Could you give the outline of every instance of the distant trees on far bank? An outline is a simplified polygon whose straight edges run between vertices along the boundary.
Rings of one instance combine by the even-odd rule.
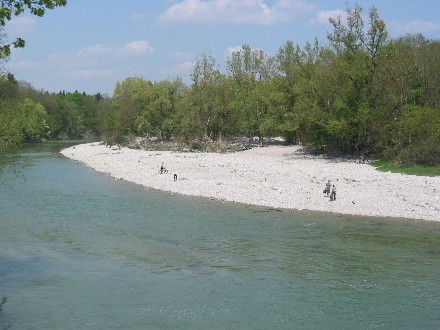
[[[130,77],[116,84],[112,98],[76,92],[51,94],[35,90],[25,83],[17,82],[11,74],[0,75],[0,144],[10,141],[34,141],[44,138],[78,138],[89,135],[102,135],[109,140],[122,143],[129,136],[155,136],[165,141],[194,142],[223,141],[237,136],[258,137],[262,139],[266,137],[282,136],[287,143],[300,143],[325,151],[336,151],[346,153],[364,153],[398,161],[404,164],[423,164],[440,166],[440,41],[427,39],[421,35],[409,35],[396,39],[389,39],[385,24],[374,7],[369,11],[368,22],[364,22],[361,6],[347,7],[347,22],[332,18],[333,31],[328,34],[328,45],[324,45],[316,40],[301,47],[290,41],[281,46],[276,54],[271,55],[246,45],[228,58],[226,70],[221,71],[214,57],[203,53],[191,70],[191,82],[188,86],[179,79],[154,82],[138,77]]]
[[[103,121],[108,133],[113,136],[124,136],[128,134],[158,136],[165,140],[196,141],[215,141],[236,136],[260,137],[281,136],[289,143],[301,142],[317,149],[347,153],[365,153],[396,160],[405,164],[419,164],[440,165],[440,75],[440,41],[426,39],[421,35],[410,35],[394,40],[389,39],[384,23],[375,8],[370,9],[368,23],[364,22],[360,5],[347,9],[347,23],[334,19],[330,20],[334,30],[328,34],[329,46],[324,46],[317,41],[307,44],[302,48],[290,41],[280,47],[276,55],[271,55],[245,45],[228,59],[226,71],[221,72],[214,58],[204,53],[191,71],[191,84],[187,87],[181,80],[153,82],[138,78],[129,78],[117,84],[109,116]]]
[[[101,136],[102,119],[111,106],[111,100],[100,95],[88,95],[76,91],[72,93],[61,92],[57,93],[51,93],[36,90],[26,82],[17,82],[12,74],[0,74],[0,146],[13,146],[25,142],[37,142],[48,139],[78,139],[90,136]]]

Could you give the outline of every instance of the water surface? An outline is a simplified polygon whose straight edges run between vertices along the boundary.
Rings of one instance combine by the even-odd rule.
[[[153,191],[121,180],[115,180],[59,155],[57,150],[66,145],[59,143],[46,144],[25,147],[20,151],[17,163],[22,170],[18,175],[10,172],[2,173],[0,191],[0,295],[9,297],[0,317],[1,325],[11,321],[13,329],[373,329],[440,329],[440,223],[408,220],[350,217],[309,212],[293,212],[219,202]]]

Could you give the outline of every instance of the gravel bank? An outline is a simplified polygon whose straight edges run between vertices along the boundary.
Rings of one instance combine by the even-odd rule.
[[[81,162],[94,169],[118,179],[122,179],[151,188],[182,194],[277,208],[320,211],[356,215],[405,218],[429,220],[440,220],[440,177],[422,177],[380,172],[368,165],[360,165],[345,159],[331,159],[307,155],[298,147],[272,146],[252,149],[240,152],[224,154],[206,153],[183,153],[164,151],[147,151],[124,148],[109,148],[99,143],[87,143],[64,149],[61,153],[68,158]],[[324,183],[329,179],[337,186],[337,201],[331,202],[323,195]],[[162,162],[169,172],[165,174],[158,174]],[[176,181],[173,174],[177,175]]]

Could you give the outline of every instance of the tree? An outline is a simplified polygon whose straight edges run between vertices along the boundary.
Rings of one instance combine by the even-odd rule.
[[[161,81],[144,87],[137,101],[139,104],[139,112],[135,120],[136,133],[142,135],[147,135],[159,137],[163,140],[168,141],[170,140],[174,132],[175,124],[172,119],[176,111],[176,103],[182,91],[183,83],[179,78],[173,81]]]
[[[436,166],[440,166],[440,111],[437,109],[418,107],[409,107],[405,112],[405,119],[403,122],[403,148],[398,157],[401,163],[407,165],[418,164]]]
[[[146,92],[150,89],[153,84],[151,82],[139,77],[129,77],[121,82],[117,82],[113,95],[112,104],[112,111],[107,116],[106,120],[110,120],[106,125],[106,134],[113,137],[114,142],[122,142],[121,140],[124,135],[130,136],[137,131],[136,123],[136,119],[142,111],[143,108],[148,97],[145,96]],[[111,133],[107,130],[111,128]]]
[[[1,110],[0,117],[0,127],[2,127],[0,134],[0,141],[2,144],[12,146],[24,142],[35,142],[48,137],[49,129],[47,122],[47,114],[41,104],[36,103],[28,97],[17,101],[10,101],[5,104]]]
[[[196,129],[199,134],[198,138],[205,142],[213,140],[218,133],[219,125],[218,119],[220,114],[224,109],[225,105],[219,97],[219,91],[224,81],[224,77],[220,72],[216,65],[215,59],[211,56],[203,54],[202,59],[196,62],[191,72],[192,86],[191,84],[190,95],[191,100],[197,121],[193,123],[197,125]]]
[[[0,15],[0,27],[4,27],[6,24],[6,22],[11,20],[13,16],[18,16],[27,10],[29,10],[34,15],[40,17],[44,16],[47,9],[53,9],[57,7],[64,6],[67,4],[67,0],[1,0]],[[0,40],[0,59],[4,58],[9,56],[11,51],[11,46],[15,48],[21,48],[25,46],[25,42],[22,38],[18,38],[10,44],[4,44],[1,37]]]
[[[278,116],[280,132],[288,143],[293,143],[301,141],[305,143],[309,143],[313,141],[313,137],[312,130],[319,131],[318,123],[323,111],[326,111],[330,102],[333,92],[334,85],[332,79],[333,75],[329,74],[328,65],[331,61],[331,55],[320,46],[316,39],[314,45],[307,43],[303,50],[289,41],[278,50],[277,57],[278,71],[280,75],[280,80],[278,86],[282,99],[282,106],[278,107],[280,111]],[[316,139],[320,141],[320,135]]]
[[[233,110],[240,113],[241,130],[243,134],[250,138],[256,135],[261,140],[263,136],[263,131],[269,131],[268,122],[263,124],[266,115],[270,107],[268,95],[265,93],[269,91],[270,82],[273,78],[275,74],[275,59],[261,50],[251,49],[250,45],[244,45],[240,51],[234,52],[228,60],[228,68],[234,83],[233,92],[236,99]]]
[[[8,73],[6,74],[0,72],[0,107],[1,105],[2,100],[13,99],[17,97],[18,95],[19,85],[13,74]]]
[[[439,42],[426,40],[422,35],[409,35],[389,42],[384,50],[385,54],[382,59],[375,76],[372,92],[377,104],[377,110],[372,118],[373,122],[372,129],[376,137],[375,146],[376,150],[382,153],[386,158],[395,159],[408,164],[413,163],[424,163],[435,164],[434,158],[439,156],[434,146],[439,144],[438,139],[438,130],[439,102],[440,90],[435,82],[440,76],[440,58],[438,54]],[[425,134],[420,134],[423,130]]]
[[[328,33],[328,38],[336,54],[336,59],[333,63],[338,78],[337,82],[339,89],[335,102],[330,106],[331,116],[327,129],[329,136],[338,146],[347,151],[354,150],[358,151],[372,144],[370,130],[372,114],[375,110],[375,100],[372,91],[374,77],[381,58],[381,54],[387,41],[387,33],[384,21],[379,18],[377,10],[373,7],[369,13],[369,28],[366,30],[362,14],[362,8],[358,5],[353,8],[347,7],[347,21],[344,25],[340,17],[336,19],[332,18],[328,19],[334,28],[333,33]]]

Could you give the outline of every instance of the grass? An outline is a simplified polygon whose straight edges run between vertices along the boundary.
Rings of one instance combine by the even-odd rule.
[[[409,175],[426,176],[440,176],[440,168],[438,167],[422,166],[418,165],[409,167],[410,166],[403,166],[390,161],[381,160],[379,161],[370,162],[370,165],[374,166],[379,171],[386,172],[401,173]]]

